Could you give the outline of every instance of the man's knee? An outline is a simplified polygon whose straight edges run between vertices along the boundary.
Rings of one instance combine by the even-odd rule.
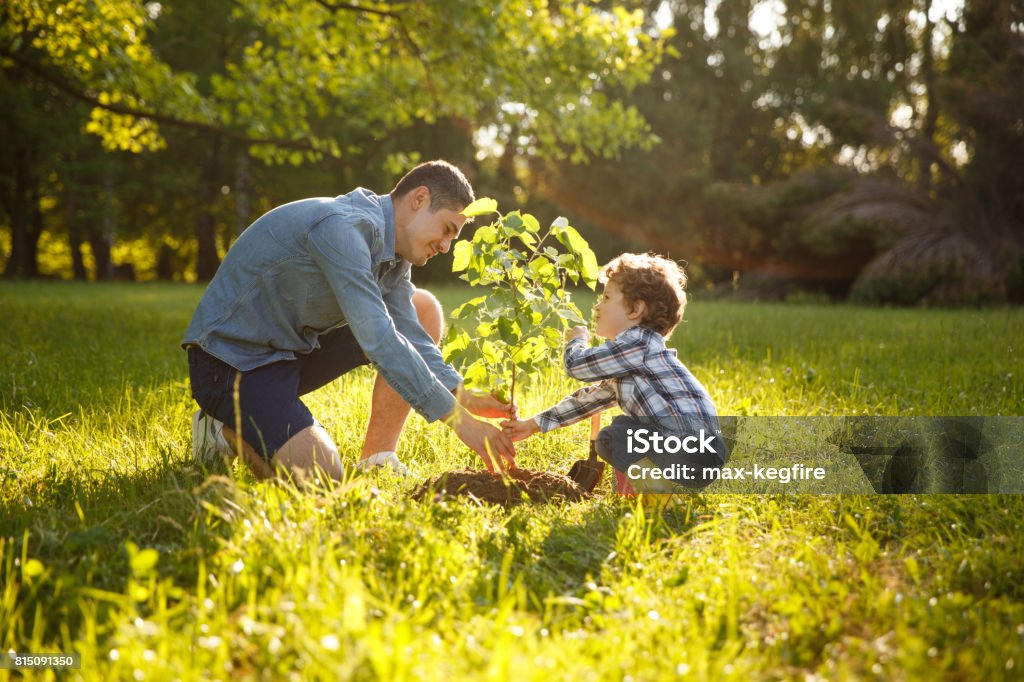
[[[273,466],[280,472],[302,480],[314,475],[314,469],[318,468],[331,478],[337,480],[342,480],[344,473],[337,447],[324,428],[318,425],[313,425],[297,433],[276,452],[272,460]]]
[[[413,293],[412,300],[420,323],[435,342],[439,342],[442,333],[443,321],[443,309],[438,299],[429,291],[417,288]]]

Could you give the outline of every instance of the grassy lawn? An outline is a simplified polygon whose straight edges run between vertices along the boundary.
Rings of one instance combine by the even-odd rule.
[[[1024,673],[1024,498],[1017,496],[744,495],[709,493],[650,503],[602,492],[595,500],[564,506],[522,506],[509,511],[459,501],[412,503],[405,494],[422,478],[479,461],[446,428],[410,418],[399,453],[417,474],[412,483],[385,475],[362,477],[326,493],[301,493],[284,485],[255,483],[243,469],[207,476],[189,463],[191,404],[185,355],[177,345],[202,289],[189,285],[0,284],[0,650],[81,652],[85,679],[301,678],[414,679],[840,679],[1020,679]],[[723,415],[1024,415],[1024,310],[950,311],[707,303],[697,299],[673,340],[684,362],[708,388]],[[352,462],[365,430],[373,374],[360,369],[311,396],[308,403]],[[582,424],[521,443],[520,465],[561,471],[586,451],[587,429]],[[520,400],[522,413],[533,414],[573,388],[556,367]],[[469,292],[454,287],[439,292],[448,310]]]

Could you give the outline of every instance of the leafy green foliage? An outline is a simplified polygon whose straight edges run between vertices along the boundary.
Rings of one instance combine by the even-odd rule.
[[[629,90],[648,79],[662,56],[662,32],[644,28],[644,13],[572,3],[551,7],[546,0],[461,1],[441,3],[282,3],[275,0],[242,0],[231,4],[221,35],[211,36],[209,44],[219,43],[217,64],[203,64],[180,52],[192,33],[203,31],[208,12],[222,18],[223,11],[200,3],[141,3],[124,0],[99,2],[11,0],[0,11],[0,57],[9,58],[1,63],[42,77],[94,107],[86,129],[102,138],[107,148],[137,152],[158,149],[166,143],[159,126],[172,124],[251,144],[253,154],[268,161],[300,165],[309,160],[361,154],[370,145],[417,122],[432,123],[442,117],[456,117],[475,128],[494,125],[498,138],[561,157],[611,156],[624,146],[653,142],[645,121],[633,107],[608,98],[602,90],[608,86]]]
[[[488,294],[475,297],[453,310],[452,319],[458,322],[449,327],[443,346],[445,360],[459,364],[467,386],[494,389],[502,398],[514,400],[517,381],[534,377],[549,366],[561,347],[564,333],[571,325],[586,324],[566,287],[568,281],[595,289],[598,272],[596,257],[585,239],[562,217],[555,220],[542,236],[539,221],[531,214],[514,211],[477,230],[472,240],[458,242],[454,249],[452,270],[472,286],[493,288]],[[466,215],[478,215],[496,211],[497,205],[493,199],[480,199],[466,208]],[[562,253],[549,240],[559,243],[566,249]]]

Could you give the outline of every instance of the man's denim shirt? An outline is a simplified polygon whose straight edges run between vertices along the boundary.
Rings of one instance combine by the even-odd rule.
[[[366,356],[386,380],[416,411],[432,422],[451,411],[456,403],[452,392],[462,381],[461,375],[444,362],[438,348],[419,322],[412,301],[411,264],[395,255],[394,209],[389,195],[380,196],[361,188],[340,197],[299,200],[273,209],[253,223],[234,243],[202,298],[182,341],[183,346],[194,344],[238,370],[245,371],[310,352],[319,347],[318,335],[348,323]]]

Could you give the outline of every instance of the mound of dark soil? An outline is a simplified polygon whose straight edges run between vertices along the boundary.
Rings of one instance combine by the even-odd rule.
[[[468,496],[488,503],[509,506],[528,501],[535,502],[556,502],[577,501],[589,498],[590,494],[583,491],[574,481],[563,475],[551,472],[517,469],[510,472],[504,477],[492,474],[485,470],[464,470],[448,472],[427,480],[416,487],[411,494],[413,500],[450,496]]]

